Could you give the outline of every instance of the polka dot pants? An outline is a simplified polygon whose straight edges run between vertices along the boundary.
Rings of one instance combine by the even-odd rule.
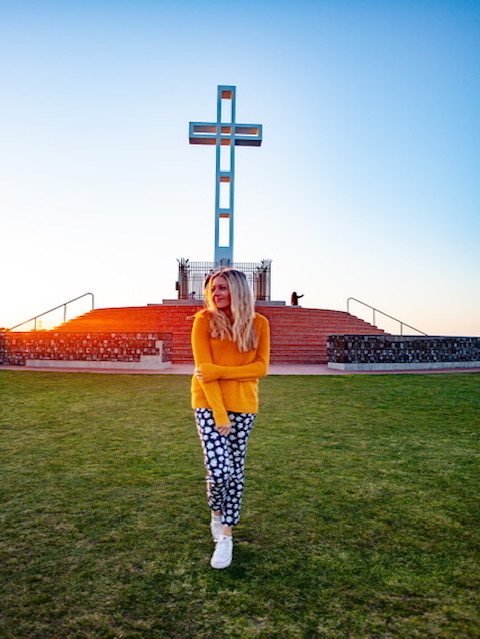
[[[203,450],[205,466],[207,473],[206,479],[208,504],[211,510],[222,512],[222,525],[227,526],[234,526],[239,522],[244,483],[244,473],[246,452],[248,440],[256,415],[249,413],[228,413],[232,426],[230,434],[226,436],[220,434],[215,427],[212,410],[200,408],[195,410],[195,419]]]

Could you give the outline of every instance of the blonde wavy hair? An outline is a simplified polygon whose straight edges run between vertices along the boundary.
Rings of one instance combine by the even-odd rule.
[[[211,334],[213,338],[223,340],[231,340],[236,343],[240,352],[247,352],[255,349],[258,343],[258,339],[253,323],[255,312],[253,295],[244,273],[229,267],[221,267],[211,272],[206,280],[204,293],[206,306],[209,312]],[[230,307],[232,319],[224,312],[217,308],[213,300],[212,288],[214,280],[221,275],[227,280],[230,294]]]

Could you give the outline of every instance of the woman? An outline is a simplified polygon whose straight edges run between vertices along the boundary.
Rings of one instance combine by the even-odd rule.
[[[192,380],[192,403],[205,460],[208,504],[211,510],[211,532],[216,545],[211,561],[212,568],[225,568],[231,564],[233,550],[232,529],[239,521],[244,482],[244,466],[248,439],[258,408],[258,378],[267,375],[270,348],[269,325],[266,318],[255,313],[253,296],[244,274],[232,268],[220,268],[212,273],[205,285],[206,309],[196,314],[192,330],[192,346],[196,368]]]

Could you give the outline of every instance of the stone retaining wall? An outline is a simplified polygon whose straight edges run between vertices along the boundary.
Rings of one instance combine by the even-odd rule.
[[[441,368],[466,367],[480,367],[480,337],[448,337],[416,336],[374,335],[331,335],[328,340],[327,347],[328,367],[346,370],[361,370]]]
[[[0,364],[7,365],[58,365],[62,363],[73,365],[74,362],[91,362],[91,366],[98,363],[100,368],[107,363],[138,364],[142,362],[150,362],[154,367],[171,362],[172,354],[172,334],[164,332],[140,333],[73,333],[33,331],[29,332],[0,332]]]

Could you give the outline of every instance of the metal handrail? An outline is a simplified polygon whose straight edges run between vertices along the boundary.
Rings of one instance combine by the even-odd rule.
[[[350,312],[349,307],[350,299],[365,306],[373,310],[373,320],[372,324],[376,327],[375,314],[376,312],[381,314],[399,323],[400,325],[400,335],[403,335],[403,325],[413,330],[426,336],[428,336],[428,334],[388,314],[358,299],[350,296],[347,300],[347,312]]]
[[[34,321],[34,330],[36,330],[37,323],[37,319],[49,313],[64,307],[64,318],[63,323],[67,322],[66,321],[66,313],[67,305],[72,303],[82,298],[87,296],[91,296],[92,300],[92,311],[94,308],[94,297],[93,293],[89,292],[82,295],[57,306],[34,317],[10,328],[9,331],[29,323],[29,322]]]

